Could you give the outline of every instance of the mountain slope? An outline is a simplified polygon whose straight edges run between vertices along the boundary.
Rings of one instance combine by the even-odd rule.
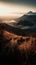
[[[1,65],[1,62],[3,62],[5,64],[4,61],[6,62],[6,65],[7,65],[7,61],[8,61],[8,65],[10,64],[12,64],[12,65],[25,65],[26,64],[26,65],[34,65],[35,64],[36,65],[36,38],[31,36],[19,36],[12,33],[11,31],[13,31],[15,33],[15,32],[18,32],[18,34],[21,33],[21,35],[22,35],[21,31],[22,32],[21,28],[20,30],[13,27],[9,25],[4,23],[2,23],[0,24],[0,58],[1,60],[0,60],[0,65]],[[24,32],[23,33],[24,34]],[[3,58],[5,58],[3,59]],[[8,32],[9,31],[9,32]],[[15,31],[15,32],[14,31]],[[11,33],[10,32],[11,32]],[[36,34],[36,33],[35,34]],[[34,60],[35,60],[35,61]],[[14,63],[13,63],[14,62]]]
[[[30,11],[31,12],[29,12],[25,15],[24,15],[17,20],[17,23],[15,23],[15,27],[16,26],[20,28],[25,27],[27,28],[28,25],[30,29],[31,28],[36,27],[36,13],[34,13]],[[28,15],[29,14],[31,15]]]

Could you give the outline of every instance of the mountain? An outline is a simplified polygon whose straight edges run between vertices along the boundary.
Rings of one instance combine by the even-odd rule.
[[[32,13],[34,12],[30,11],[26,14],[34,14]]]
[[[21,17],[17,20],[17,23],[15,23],[15,26],[22,29],[34,28],[36,27],[36,13],[34,13],[31,11]],[[31,15],[28,15],[29,14]]]
[[[36,15],[36,12],[29,11],[27,14],[28,15]]]

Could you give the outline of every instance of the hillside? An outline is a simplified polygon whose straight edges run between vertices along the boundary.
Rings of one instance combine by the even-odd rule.
[[[35,64],[36,65],[36,37],[35,36],[34,37],[31,34],[30,36],[22,36],[22,35],[13,34],[17,31],[17,29],[6,24],[0,24],[0,60],[2,58],[2,60],[5,60],[6,64],[8,63],[6,61],[8,61],[9,60],[8,64],[10,64],[10,60],[11,60],[11,64],[15,65],[16,64],[16,65],[27,65],[28,64],[28,65],[34,65]],[[14,30],[16,31],[14,32]],[[13,63],[13,61],[15,62]],[[12,32],[11,32],[12,29]],[[14,63],[16,63],[14,64]],[[13,32],[14,32],[14,33]],[[36,35],[36,34],[35,34]],[[3,59],[4,58],[4,59]],[[6,60],[5,59],[6,59]],[[34,61],[35,60],[35,61]],[[3,63],[4,63],[4,62]]]

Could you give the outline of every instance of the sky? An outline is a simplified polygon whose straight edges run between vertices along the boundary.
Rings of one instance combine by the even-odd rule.
[[[36,0],[0,0],[0,17],[3,18],[1,17],[6,17],[19,18],[20,17],[26,13],[30,11],[36,12]]]

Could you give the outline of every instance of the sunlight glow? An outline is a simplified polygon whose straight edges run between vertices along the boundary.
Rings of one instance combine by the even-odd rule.
[[[13,4],[10,3],[0,2],[0,22],[6,22],[6,23],[10,22],[8,23],[12,22],[16,22],[16,19],[22,16],[28,12],[31,11],[36,12],[36,9],[32,7],[26,5],[22,5],[11,3]]]
[[[21,6],[13,4],[11,4],[1,3],[0,1],[0,16],[15,16],[19,17],[26,13],[27,12],[31,10],[33,11],[36,9],[33,10],[33,8],[29,8],[29,5],[28,7],[26,6],[19,5]]]
[[[14,6],[13,5],[12,6],[6,5],[6,4],[0,4],[0,16],[15,16],[15,15],[18,16],[17,14],[21,15],[23,13],[21,12],[22,9],[19,8],[19,7],[16,7],[15,5]],[[21,13],[21,14],[20,13]]]

